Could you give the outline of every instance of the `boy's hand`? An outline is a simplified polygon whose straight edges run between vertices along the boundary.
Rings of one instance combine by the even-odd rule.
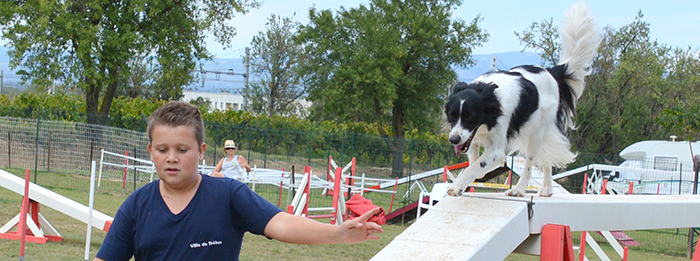
[[[362,242],[368,240],[374,240],[379,239],[379,236],[374,234],[384,232],[381,226],[373,222],[368,222],[367,220],[374,215],[380,213],[380,208],[376,208],[365,213],[359,217],[354,219],[349,220],[345,222],[339,227],[339,231],[340,237],[344,243],[357,243]]]

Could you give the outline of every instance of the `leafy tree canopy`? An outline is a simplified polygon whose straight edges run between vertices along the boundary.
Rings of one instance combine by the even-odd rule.
[[[0,2],[0,26],[3,38],[7,40],[13,69],[19,66],[24,68],[23,80],[31,80],[35,83],[48,85],[55,81],[77,86],[84,92],[86,99],[86,110],[89,115],[97,113],[107,116],[121,79],[127,79],[132,72],[130,60],[136,57],[152,57],[157,63],[158,81],[168,89],[179,90],[192,79],[190,72],[196,67],[198,60],[210,58],[204,44],[205,36],[209,33],[226,46],[230,45],[230,40],[235,34],[235,29],[226,22],[237,13],[244,13],[260,4],[254,0],[229,0],[219,1],[209,0],[149,1],[127,0],[120,1],[106,0],[81,1],[77,0],[56,1],[41,0],[9,0]],[[94,118],[89,122],[98,122],[100,118]]]
[[[393,154],[392,174],[401,177],[403,165],[404,138],[407,130],[435,130],[440,124],[442,109],[448,90],[457,79],[453,66],[464,67],[474,64],[469,58],[474,47],[479,46],[489,37],[477,24],[482,20],[479,15],[469,23],[457,18],[452,19],[452,10],[463,2],[456,0],[374,0],[369,4],[350,9],[342,8],[335,14],[328,10],[319,11],[312,7],[309,13],[310,23],[301,27],[299,39],[304,46],[308,58],[300,71],[309,89],[308,99],[313,102],[312,118],[346,121],[361,121],[380,124],[379,132],[384,136],[393,136],[393,142],[386,141]],[[384,129],[386,125],[391,125],[391,132]]]
[[[476,17],[469,23],[452,16],[452,10],[463,1],[375,0],[368,5],[350,9],[341,8],[335,15],[329,10],[317,10],[313,8],[309,11],[310,23],[300,29],[300,41],[305,44],[308,59],[305,65],[305,79],[309,89],[309,99],[314,101],[316,118],[332,118],[343,121],[358,121],[392,123],[394,137],[403,137],[406,124],[410,128],[429,129],[438,126],[442,105],[448,89],[457,79],[453,66],[465,67],[475,63],[469,59],[474,47],[480,46],[489,36],[477,26],[482,17]]]

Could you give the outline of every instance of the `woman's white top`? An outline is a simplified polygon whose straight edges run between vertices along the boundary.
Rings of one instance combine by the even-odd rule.
[[[240,180],[244,177],[245,172],[238,162],[238,155],[235,155],[231,161],[227,161],[227,158],[224,158],[223,161],[221,172],[225,176],[229,178]]]

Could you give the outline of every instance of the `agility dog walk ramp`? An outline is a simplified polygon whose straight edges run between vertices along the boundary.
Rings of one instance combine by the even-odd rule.
[[[637,195],[588,195],[556,194],[551,197],[540,197],[534,194],[528,194],[524,197],[508,197],[501,193],[470,193],[461,197],[446,197],[380,251],[372,260],[503,260],[513,252],[540,255],[541,232],[546,224],[555,224],[569,226],[571,231],[632,230],[695,227],[700,227],[700,196],[685,195],[673,196]],[[600,213],[605,213],[606,219],[600,219]]]
[[[89,215],[89,208],[86,206],[59,194],[33,183],[29,183],[29,198],[32,200],[56,210],[78,220],[87,224]],[[24,188],[25,180],[3,170],[0,170],[0,186],[22,195],[24,194]],[[92,218],[92,226],[103,231],[108,231],[114,218],[93,209]],[[0,231],[1,234],[13,227],[3,227]],[[14,222],[10,221],[7,226]],[[19,219],[19,215],[14,218]]]
[[[528,223],[528,212],[527,203],[523,201],[516,201],[496,200],[462,197],[446,197],[437,204],[378,253],[372,260],[501,260],[505,258],[523,242],[530,234]]]

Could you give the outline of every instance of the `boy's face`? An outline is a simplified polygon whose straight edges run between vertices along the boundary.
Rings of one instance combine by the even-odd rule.
[[[165,125],[155,126],[152,130],[152,138],[151,143],[147,146],[149,151],[157,173],[161,180],[167,185],[174,188],[184,187],[191,184],[191,182],[197,182],[198,168],[199,161],[203,159],[203,155],[206,145],[199,146],[195,138],[193,126],[184,126],[170,127]]]

